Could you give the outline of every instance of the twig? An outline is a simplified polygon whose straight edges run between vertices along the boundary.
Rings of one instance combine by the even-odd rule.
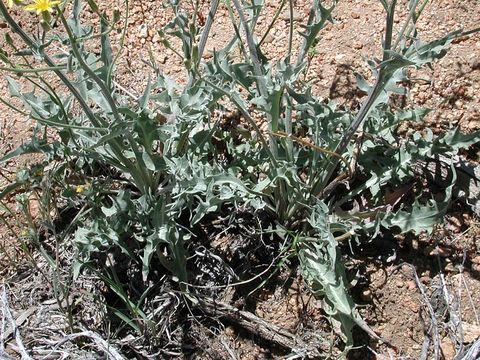
[[[229,345],[223,336],[221,337],[220,338],[220,342],[227,352],[232,360],[238,360],[238,357],[233,350]]]
[[[9,322],[12,328],[12,332],[13,332],[15,336],[15,340],[18,347],[18,351],[20,352],[22,360],[30,360],[32,359],[26,350],[23,344],[20,333],[17,327],[15,319],[13,317],[11,312],[9,308],[5,285],[2,285],[2,292],[0,298],[1,302],[2,316],[2,323],[4,323],[4,317]],[[3,348],[3,334],[2,336],[1,342]]]
[[[434,349],[435,359],[440,359],[440,343],[439,339],[438,326],[436,318],[435,312],[431,304],[423,286],[418,277],[418,275],[414,266],[405,262],[404,264],[410,267],[414,275],[414,277],[417,287],[422,295],[424,299],[425,305],[426,305],[431,319],[431,323],[428,336],[432,336],[432,331],[433,333]]]
[[[428,352],[430,345],[430,337],[426,335],[422,345],[422,351],[420,356],[420,360],[427,360],[428,358]]]
[[[459,276],[460,274],[462,284],[459,284],[459,291],[461,291],[461,287],[463,283],[466,290],[469,301],[472,308],[472,310],[475,316],[476,324],[477,326],[480,325],[480,321],[479,318],[474,301],[473,301],[471,293],[467,283],[463,274],[464,267],[464,263],[466,259],[466,254],[464,254],[462,265],[459,266]]]
[[[438,244],[436,245],[437,255],[437,260],[439,272],[440,284],[446,306],[449,316],[449,327],[451,331],[454,338],[459,346],[459,352],[463,351],[463,330],[461,316],[458,306],[455,308],[452,303],[453,298],[450,295],[446,285],[445,277],[442,270],[442,266],[440,257]]]
[[[54,343],[57,347],[67,342],[72,341],[80,337],[85,337],[89,338],[94,341],[94,342],[99,349],[106,353],[109,359],[116,360],[125,360],[126,358],[121,355],[114,347],[102,338],[96,333],[92,331],[88,330],[84,330],[84,331],[67,335],[61,340]]]
[[[297,339],[295,335],[280,327],[256,316],[249,312],[240,310],[226,303],[205,297],[201,297],[197,295],[198,303],[203,311],[212,316],[218,316],[232,322],[237,324],[246,330],[252,333],[287,349],[303,348],[303,349],[307,348],[307,344],[304,344],[301,340]],[[316,354],[308,354],[317,356],[319,351],[315,349],[311,350]]]
[[[477,339],[477,341],[471,345],[469,349],[466,353],[460,360],[475,360],[480,358],[480,339]]]

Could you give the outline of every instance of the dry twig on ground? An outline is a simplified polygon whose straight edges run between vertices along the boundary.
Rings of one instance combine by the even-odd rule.
[[[21,335],[16,322],[13,316],[9,307],[6,289],[4,284],[2,285],[2,289],[0,297],[2,316],[2,333],[0,337],[0,355],[3,356],[4,342],[4,335],[8,331],[3,331],[6,323],[9,323],[11,327],[11,331],[15,338],[16,344],[22,360],[28,360],[32,359],[25,348],[22,340]]]

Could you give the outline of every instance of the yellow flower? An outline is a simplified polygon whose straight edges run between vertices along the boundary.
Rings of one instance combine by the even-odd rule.
[[[88,184],[81,184],[76,186],[75,189],[75,193],[79,194],[83,194],[84,193],[88,190],[90,189],[90,184],[86,183]]]
[[[43,169],[39,169],[35,170],[35,171],[33,175],[36,177],[43,177],[44,174]]]
[[[7,0],[7,7],[10,8],[13,6],[13,0]]]
[[[35,3],[25,6],[25,10],[30,11],[36,11],[37,15],[42,13],[43,12],[51,12],[53,11],[53,7],[61,3],[57,0],[33,0],[34,2]]]

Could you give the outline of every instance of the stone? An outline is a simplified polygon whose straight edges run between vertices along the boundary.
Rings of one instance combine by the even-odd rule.
[[[472,58],[469,63],[470,67],[472,70],[476,70],[480,69],[480,59],[476,58]]]
[[[148,35],[148,29],[146,25],[141,25],[139,29],[139,32],[138,33],[140,38],[146,38]]]
[[[363,48],[363,44],[360,42],[354,42],[353,47],[353,48],[359,50]]]
[[[373,295],[372,297],[372,293],[370,289],[366,289],[362,291],[361,296],[362,300],[368,302],[372,301]]]
[[[265,38],[264,43],[272,43],[275,39],[275,38],[270,32]]]
[[[356,11],[354,11],[351,13],[351,17],[354,19],[359,19],[360,17],[360,13]]]
[[[469,344],[474,342],[478,339],[480,338],[480,326],[464,322],[462,323],[463,333],[463,341],[465,344]]]
[[[305,17],[306,19],[306,16],[301,12],[297,10],[293,10],[293,21],[300,21]],[[288,10],[281,12],[280,17],[281,19],[286,21],[290,21],[290,11]]]
[[[452,360],[455,358],[456,352],[455,346],[451,339],[447,337],[446,337],[441,340],[441,342],[440,347],[442,352],[445,359],[446,360]]]

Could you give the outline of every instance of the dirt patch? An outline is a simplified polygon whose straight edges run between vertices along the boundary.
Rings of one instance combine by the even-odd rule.
[[[437,231],[430,235],[382,238],[376,241],[343,247],[350,278],[356,284],[351,290],[365,320],[381,337],[391,341],[395,348],[379,345],[359,330],[356,334],[356,344],[362,348],[350,352],[351,359],[383,358],[375,354],[405,359],[420,359],[425,345],[425,334],[436,324],[438,346],[445,359],[452,359],[466,346],[478,339],[480,292],[480,222],[459,203],[453,208]],[[356,109],[366,95],[357,89],[356,72],[370,79],[364,57],[379,56],[381,33],[384,28],[384,16],[380,2],[346,0],[340,3],[334,14],[335,24],[328,26],[311,56],[307,77],[314,85],[314,91],[322,97],[334,100],[344,107]],[[448,55],[430,69],[412,73],[419,81],[408,85],[410,91],[402,101],[434,109],[428,116],[427,124],[436,132],[458,125],[468,133],[480,129],[480,36],[475,34],[455,40]],[[45,285],[45,275],[36,267],[19,264],[25,251],[19,251],[23,218],[14,222],[15,214],[1,213],[12,227],[0,226],[1,256],[0,274],[9,287],[14,317],[26,319],[19,326],[27,342],[37,356],[47,355],[48,339],[61,340],[68,327],[61,308],[86,303],[98,285],[83,279],[84,293],[73,299],[63,299],[67,303],[53,304],[55,290]],[[158,356],[166,358],[174,357],[255,359],[272,358],[288,355],[286,351],[264,338],[258,337],[233,322],[225,322],[209,315],[197,320],[190,316],[190,309],[180,308],[174,297],[164,296],[157,303],[167,304],[164,315],[182,314],[176,330]],[[247,311],[297,336],[304,342],[328,349],[320,334],[336,345],[340,341],[330,334],[331,329],[320,302],[309,295],[297,273],[280,272],[268,289],[257,292],[251,300],[238,295],[219,292],[222,301],[231,301],[237,308]],[[156,30],[166,25],[172,15],[159,2],[131,2],[129,26],[124,53],[118,67],[118,84],[134,97],[141,95],[151,70],[145,62],[150,50],[162,71],[180,81],[186,78],[183,65],[173,51],[164,48]],[[432,39],[459,28],[470,29],[478,25],[480,10],[476,0],[442,1],[429,5],[417,26],[420,34]],[[31,122],[0,103],[0,154],[4,154],[21,144],[31,133]],[[288,50],[289,18],[283,9],[278,21],[265,38],[262,50],[269,59],[280,59]],[[204,55],[205,60],[212,57],[212,51],[227,44],[234,32],[225,6],[221,6]],[[237,245],[232,237],[224,237],[211,246],[239,267],[235,271],[240,271],[241,261],[232,249]],[[16,169],[40,160],[27,158],[8,163],[1,169],[0,189],[14,177]],[[106,309],[85,310],[85,323],[108,334],[110,329],[102,329]],[[267,12],[258,21],[258,38],[262,37],[278,7],[278,2],[269,1],[266,6]],[[294,22],[300,22],[308,16],[308,1],[295,1]],[[123,344],[130,356],[145,356],[149,349],[137,347],[132,339],[125,338]],[[102,8],[122,7],[123,2],[99,2]],[[209,3],[203,0],[198,11],[204,17],[208,15]],[[0,87],[1,96],[8,94],[7,84],[2,80]],[[19,14],[25,26],[35,17]],[[293,49],[300,44],[301,36],[293,34]],[[478,145],[468,156],[478,162]],[[92,349],[86,349],[84,354],[72,349],[79,356],[91,357]],[[42,340],[38,339],[39,329],[46,325]],[[113,33],[114,46],[120,41],[120,35]],[[6,205],[16,208],[13,196]],[[7,47],[2,37],[0,47]],[[253,261],[265,259],[258,255]],[[262,251],[272,251],[267,245]],[[407,14],[399,13],[399,20]],[[433,338],[428,346],[434,347]],[[2,35],[8,30],[0,28]]]

